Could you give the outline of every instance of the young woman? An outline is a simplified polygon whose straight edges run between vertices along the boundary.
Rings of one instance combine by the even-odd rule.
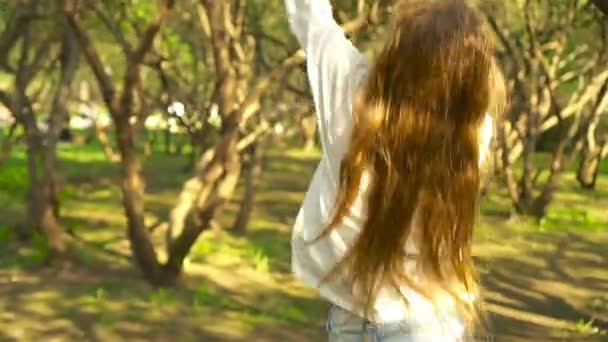
[[[477,318],[477,286],[471,253],[472,235],[478,209],[481,164],[491,137],[492,121],[486,113],[492,103],[500,103],[500,79],[494,63],[491,46],[477,16],[462,0],[436,0],[406,1],[397,9],[395,23],[380,53],[371,63],[354,47],[334,20],[329,0],[285,0],[290,25],[306,53],[308,75],[316,107],[323,153],[295,223],[292,241],[292,267],[296,276],[311,286],[319,289],[322,296],[333,304],[327,326],[331,341],[460,341]]]

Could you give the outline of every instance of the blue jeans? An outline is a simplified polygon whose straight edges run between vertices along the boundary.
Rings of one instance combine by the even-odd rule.
[[[374,323],[353,314],[336,306],[331,307],[327,324],[327,329],[330,342],[459,342],[464,341],[464,330],[462,322],[457,315],[444,316],[434,315],[431,317],[421,317],[407,321],[391,323]]]

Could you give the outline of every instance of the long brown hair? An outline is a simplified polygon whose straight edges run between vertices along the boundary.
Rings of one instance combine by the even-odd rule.
[[[398,290],[402,285],[410,286],[430,298],[434,295],[433,287],[452,297],[460,310],[470,321],[475,319],[477,311],[474,302],[461,298],[460,293],[477,294],[477,284],[471,252],[472,235],[478,212],[480,176],[479,165],[480,128],[493,95],[493,64],[492,47],[479,18],[462,0],[424,1],[405,1],[399,9],[394,27],[354,102],[353,108],[355,123],[350,148],[341,165],[340,188],[334,215],[324,234],[335,228],[347,214],[359,194],[363,176],[369,174],[369,184],[366,202],[366,218],[359,236],[350,250],[328,277],[341,273],[349,275],[355,291],[366,295],[360,304],[366,316],[371,316],[375,300],[381,287],[388,283]],[[418,247],[417,267],[432,286],[414,280],[405,270],[406,244],[412,238]]]

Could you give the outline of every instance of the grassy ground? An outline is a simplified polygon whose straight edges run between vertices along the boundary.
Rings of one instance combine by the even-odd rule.
[[[291,278],[289,271],[289,239],[291,227],[317,159],[317,155],[305,155],[292,150],[274,151],[268,155],[265,173],[260,181],[253,220],[247,237],[235,237],[225,233],[209,232],[198,241],[187,263],[187,278],[175,289],[153,289],[144,283],[130,263],[119,194],[117,166],[106,163],[99,147],[60,147],[64,177],[70,181],[62,194],[64,223],[86,243],[81,256],[85,266],[58,272],[39,267],[46,254],[44,239],[36,238],[30,247],[18,247],[11,239],[10,228],[21,220],[24,212],[23,199],[26,179],[24,152],[17,149],[7,164],[0,169],[0,328],[0,341],[324,341],[323,325],[327,307],[314,292]],[[497,188],[484,200],[475,251],[486,290],[487,306],[492,323],[490,331],[497,341],[537,341],[608,340],[608,219],[608,168],[604,168],[596,193],[578,190],[571,174],[567,175],[549,217],[540,223],[507,219],[509,203],[505,193]],[[187,174],[181,171],[186,161],[182,158],[157,153],[144,164],[147,178],[147,222],[160,225],[153,235],[160,242],[167,215]],[[223,226],[229,226],[236,209],[236,200],[218,221]]]

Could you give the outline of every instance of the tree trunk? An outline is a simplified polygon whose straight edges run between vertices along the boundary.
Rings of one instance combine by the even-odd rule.
[[[561,171],[552,171],[549,177],[549,179],[544,185],[543,190],[529,207],[526,207],[526,214],[532,215],[535,218],[539,220],[546,216],[548,207],[552,201],[558,184],[561,177]]]
[[[188,132],[190,143],[191,148],[190,152],[188,156],[188,162],[184,168],[185,173],[186,172],[191,172],[196,164],[197,161],[199,156],[199,146],[201,145],[199,142],[199,135],[194,132]]]
[[[310,152],[314,150],[315,144],[316,130],[317,122],[315,116],[309,116],[302,119],[301,123],[303,136],[304,136],[304,152]]]
[[[53,134],[60,132],[57,122],[52,116],[49,126],[46,151],[42,143],[42,137],[36,125],[36,121],[29,105],[22,113],[23,121],[26,133],[27,156],[28,162],[28,172],[27,213],[26,224],[21,226],[24,230],[18,233],[21,238],[30,238],[34,231],[40,230],[48,240],[51,253],[51,257],[62,257],[67,251],[69,237],[60,226],[56,214],[56,207],[53,203],[57,202],[55,189],[56,183],[55,149],[57,136],[53,139]]]
[[[69,125],[69,114],[67,108],[67,100],[71,91],[71,85],[78,67],[79,55],[79,49],[71,30],[66,30],[63,37],[61,54],[60,55],[60,78],[54,98],[46,140],[44,164],[43,191],[46,199],[43,209],[43,220],[48,221],[51,215],[58,222],[60,214],[59,187],[59,180],[57,172],[57,146],[58,140],[63,129]],[[47,235],[50,240],[57,241],[58,251],[63,254],[66,247],[62,245],[61,240],[67,240],[65,233],[62,229],[52,229],[46,233],[60,236],[53,236]],[[50,226],[58,226],[58,223],[52,223],[51,221]],[[44,230],[45,225],[43,222],[42,226]]]
[[[144,155],[146,159],[150,159],[152,154],[152,143],[150,140],[146,140],[144,143]]]
[[[506,137],[505,126],[503,121],[498,121],[497,126],[497,140],[499,145],[501,161],[500,165],[502,169],[502,173],[505,177],[508,191],[511,199],[512,205],[516,212],[521,214],[523,211],[522,204],[520,201],[520,195],[519,186],[516,180],[512,165],[509,156],[510,147]]]
[[[594,157],[583,156],[583,158],[581,159],[577,173],[577,180],[582,188],[588,190],[593,190],[596,184],[597,172],[599,169],[599,164],[598,158]]]
[[[175,141],[176,144],[174,152],[174,155],[181,156],[183,153],[184,146],[185,144],[185,140],[182,134],[179,134],[174,141]]]
[[[222,117],[222,128],[220,140],[213,149],[203,154],[197,170],[198,175],[187,181],[176,206],[172,211],[170,227],[168,235],[168,259],[164,269],[166,277],[177,277],[182,269],[184,260],[198,237],[203,231],[209,229],[216,213],[221,210],[232,194],[238,182],[241,166],[239,144],[241,125],[250,117],[258,113],[261,105],[260,99],[274,81],[283,75],[301,59],[301,54],[288,58],[283,66],[257,81],[255,87],[249,88],[252,81],[252,71],[250,66],[255,60],[254,40],[248,40],[249,44],[244,50],[240,44],[243,40],[228,33],[225,25],[242,25],[244,20],[234,20],[230,2],[222,1],[201,1],[202,12],[209,20],[211,42],[217,78],[214,99],[217,104]],[[234,50],[247,52],[238,63],[234,58]],[[245,30],[234,29],[238,36]],[[237,11],[237,17],[245,12]]]
[[[27,160],[28,182],[27,196],[26,219],[25,225],[19,225],[20,230],[16,232],[20,238],[27,241],[39,227],[42,207],[41,179],[40,181],[42,171],[41,168],[42,146],[39,132],[35,126],[36,122],[22,113],[23,123],[25,134]]]
[[[597,107],[589,119],[585,128],[586,134],[583,151],[581,155],[581,159],[577,173],[577,180],[583,189],[594,189],[601,162],[605,156],[606,144],[608,140],[608,133],[605,134],[604,143],[598,144],[596,140],[596,132],[600,124],[601,115],[605,107],[600,109],[601,104],[597,103]],[[608,79],[604,86],[602,96],[603,97],[608,90]]]
[[[142,119],[141,127],[140,128],[143,139],[143,147],[144,157],[149,160],[151,157],[153,152],[153,148],[155,139],[156,131],[153,129],[148,130],[145,125],[145,119]]]
[[[51,110],[48,130],[46,136],[46,144],[44,154],[44,173],[42,179],[42,193],[43,199],[41,203],[41,227],[48,239],[52,250],[58,255],[62,256],[67,253],[68,246],[70,238],[64,230],[59,226],[59,183],[57,173],[57,142],[62,130],[68,121],[67,102],[70,92],[70,87],[78,66],[78,47],[70,30],[64,33],[60,58],[61,64],[61,75]]]
[[[143,144],[144,155],[146,159],[150,159],[152,155],[155,141],[156,139],[156,131],[152,129],[148,131],[144,126],[144,131],[143,133],[145,138]]]
[[[34,47],[32,44],[30,27],[26,25],[22,29],[21,51],[14,77],[14,89],[13,96],[2,93],[2,103],[10,109],[17,123],[21,124],[24,128],[27,153],[28,186],[26,200],[26,213],[25,224],[16,225],[16,233],[21,239],[28,240],[36,230],[42,233],[48,242],[51,260],[56,256],[62,255],[67,251],[68,235],[60,228],[58,220],[58,210],[56,164],[56,146],[63,121],[62,116],[64,112],[60,110],[65,102],[66,90],[72,79],[75,69],[74,59],[76,55],[69,40],[65,35],[62,44],[60,59],[61,73],[49,119],[46,141],[38,128],[35,114],[33,110],[32,102],[27,93],[27,87],[40,69],[48,51],[48,45],[44,43]],[[9,143],[11,138],[12,131],[9,135]]]
[[[580,133],[582,119],[579,115],[574,118],[574,121],[562,137],[552,156],[549,178],[545,184],[541,192],[528,211],[536,218],[540,219],[546,216],[548,206],[552,201],[563,171],[580,151],[584,144],[584,138]],[[573,142],[572,150],[566,154],[566,148],[569,142]]]
[[[159,138],[159,134],[158,130],[155,129],[150,131],[150,135],[148,138],[148,142],[152,153],[153,151],[154,153],[154,149],[157,147]]]
[[[110,140],[108,134],[109,127],[102,127],[97,123],[95,123],[95,130],[97,138],[102,145],[104,154],[107,161],[111,163],[117,163],[120,159],[119,155],[115,153]]]
[[[531,208],[533,197],[533,171],[535,168],[535,163],[534,158],[536,150],[536,145],[537,139],[535,118],[536,120],[536,114],[530,113],[527,117],[526,130],[524,140],[525,140],[523,154],[523,165],[522,176],[520,181],[519,196],[520,207],[527,208]]]
[[[178,277],[181,271],[184,259],[200,234],[210,228],[210,223],[216,214],[224,205],[232,194],[238,181],[241,169],[240,156],[237,147],[239,135],[239,129],[237,124],[230,124],[222,139],[211,152],[205,153],[201,158],[210,160],[199,170],[199,176],[193,178],[185,184],[176,207],[172,211],[170,224],[168,250],[169,258],[165,267],[166,274],[171,277]]]
[[[7,134],[4,138],[2,142],[2,145],[0,149],[0,166],[1,166],[5,163],[9,156],[15,139],[14,138],[14,134],[16,130],[17,126],[17,122],[14,122],[9,129],[8,133]]]
[[[102,60],[81,20],[80,16],[75,10],[75,3],[68,1],[62,1],[62,10],[75,34],[89,65],[95,76],[105,102],[109,109],[116,128],[118,147],[121,158],[121,181],[122,201],[127,221],[127,231],[135,263],[140,269],[147,281],[153,284],[165,284],[164,274],[153,246],[149,231],[145,225],[144,216],[144,180],[137,152],[135,137],[135,129],[130,123],[131,117],[143,118],[141,103],[136,103],[141,98],[135,98],[137,89],[141,84],[141,67],[147,54],[150,50],[163,22],[166,18],[174,5],[175,1],[171,0],[163,0],[157,14],[144,28],[133,51],[122,44],[124,60],[126,65],[123,76],[122,89],[118,92],[110,76],[106,71]]]
[[[28,192],[28,230],[40,229],[48,241],[51,253],[51,260],[64,257],[68,250],[70,242],[69,236],[59,223],[59,201],[58,197],[59,189],[57,170],[57,157],[56,150],[59,136],[67,121],[67,113],[66,104],[70,91],[70,87],[77,68],[78,55],[79,53],[73,37],[67,31],[63,39],[60,57],[60,77],[50,114],[48,127],[43,147],[43,138],[38,129],[35,116],[24,89],[19,89],[21,101],[26,102],[25,110],[21,114],[26,131],[28,150],[28,168],[30,179],[30,188]]]
[[[21,112],[16,116],[21,118],[25,133],[26,150],[27,158],[28,182],[27,197],[26,220],[25,225],[18,226],[23,230],[17,232],[20,238],[26,240],[30,238],[34,232],[40,229],[43,207],[44,195],[42,189],[43,166],[44,158],[41,132],[37,129],[37,123],[29,103],[25,104],[22,102],[28,102],[22,93],[16,101],[14,108],[20,108]]]
[[[167,154],[171,154],[171,133],[170,128],[166,128],[164,131],[164,152]]]
[[[608,153],[608,136],[602,146],[594,153],[588,149],[585,149],[580,162],[577,173],[577,180],[583,189],[590,190],[595,189],[598,175],[601,165],[601,163]]]
[[[247,152],[247,161],[243,171],[244,188],[243,195],[238,213],[232,228],[233,232],[240,235],[245,234],[251,217],[254,206],[255,186],[262,172],[261,155],[260,147],[257,143],[253,143]]]
[[[132,251],[137,265],[141,270],[145,278],[153,284],[158,284],[163,281],[161,270],[154,247],[148,230],[145,225],[144,218],[144,196],[145,186],[143,177],[141,173],[141,166],[137,154],[134,137],[134,131],[132,126],[129,122],[129,115],[121,115],[115,112],[114,114],[116,126],[118,145],[121,157],[121,166],[122,180],[121,185],[123,205],[127,219],[128,229],[128,235]]]

